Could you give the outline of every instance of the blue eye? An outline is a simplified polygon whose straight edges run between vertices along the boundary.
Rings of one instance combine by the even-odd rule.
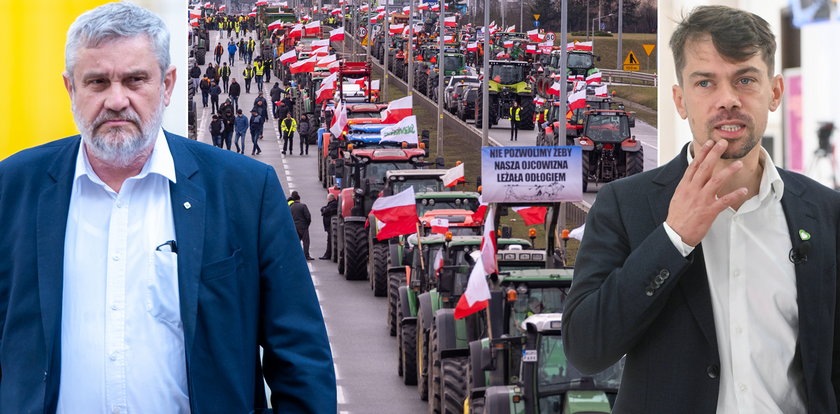
[[[751,78],[742,78],[738,80],[738,83],[743,85],[747,85],[751,84],[755,82],[755,80]]]
[[[703,88],[709,87],[711,84],[712,83],[708,80],[702,80],[698,82],[697,85]]]

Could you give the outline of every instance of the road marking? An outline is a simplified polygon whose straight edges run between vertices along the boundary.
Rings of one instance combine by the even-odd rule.
[[[337,386],[337,400],[338,404],[345,404],[347,403],[344,395],[343,388],[342,386]]]
[[[342,378],[338,368],[338,364],[334,363],[334,371],[336,379],[337,380],[341,380]]]

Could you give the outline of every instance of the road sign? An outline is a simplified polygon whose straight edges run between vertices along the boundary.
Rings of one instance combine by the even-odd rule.
[[[539,21],[534,21],[534,27],[539,27]]]
[[[655,44],[644,44],[642,45],[647,55],[650,56],[655,47]]]
[[[633,51],[631,50],[624,61],[624,65],[637,65],[640,63],[639,62],[635,55]]]
[[[533,14],[533,16],[535,20],[539,20],[539,19],[541,15],[539,14]]]
[[[367,37],[367,28],[364,26],[360,26],[358,29],[358,36],[362,38],[364,38],[366,35]]]
[[[548,41],[554,42],[556,38],[556,36],[554,32],[547,32],[545,35],[545,40]]]

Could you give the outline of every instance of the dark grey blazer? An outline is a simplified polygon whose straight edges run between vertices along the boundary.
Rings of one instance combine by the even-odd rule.
[[[717,405],[720,366],[711,301],[701,245],[684,259],[673,245],[663,227],[671,198],[687,166],[686,145],[678,157],[662,167],[612,183],[602,188],[587,218],[585,235],[578,254],[573,285],[565,307],[563,322],[564,340],[569,360],[580,370],[591,373],[602,370],[626,355],[625,371],[613,413],[665,414],[670,413],[714,413]],[[840,194],[803,176],[779,169],[785,188],[782,203],[793,247],[799,245],[798,229],[805,229],[813,236],[807,262],[795,266],[800,324],[798,349],[804,374],[805,400],[810,414],[836,413],[840,388],[840,321],[837,307],[840,234]]]

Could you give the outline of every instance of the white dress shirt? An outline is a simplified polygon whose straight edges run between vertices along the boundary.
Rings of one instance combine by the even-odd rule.
[[[175,238],[175,233],[169,186],[176,181],[174,162],[162,129],[158,134],[152,154],[139,174],[126,180],[118,194],[105,184],[92,169],[82,143],[78,152],[65,238],[61,331],[61,378],[57,413],[62,414],[93,413],[189,413],[184,341],[179,302],[177,254],[164,247],[157,251],[157,247]]]
[[[797,349],[799,323],[795,269],[788,256],[792,246],[781,200],[784,190],[784,184],[769,155],[763,148],[760,163],[764,166],[758,194],[745,201],[737,211],[729,207],[720,213],[702,241],[704,258],[711,295],[720,362],[720,382],[717,413],[736,414],[805,413],[803,375]],[[666,223],[665,229],[675,246],[686,256],[692,251]]]

